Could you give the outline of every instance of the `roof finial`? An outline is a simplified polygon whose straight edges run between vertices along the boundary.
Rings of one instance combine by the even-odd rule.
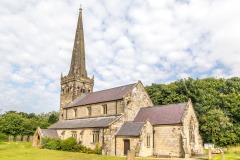
[[[80,9],[79,9],[81,12],[82,8],[82,4],[80,4]]]

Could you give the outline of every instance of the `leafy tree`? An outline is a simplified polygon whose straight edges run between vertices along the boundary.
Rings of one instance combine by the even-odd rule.
[[[21,135],[33,135],[37,128],[37,127],[46,128],[58,120],[57,117],[58,112],[54,111],[47,113],[42,113],[38,115],[33,113],[28,113],[12,111],[9,111],[3,114],[0,114],[0,133],[4,134],[5,135],[14,135],[12,136]]]
[[[57,115],[53,113],[49,116],[48,123],[52,124],[57,122],[59,120],[58,115]]]

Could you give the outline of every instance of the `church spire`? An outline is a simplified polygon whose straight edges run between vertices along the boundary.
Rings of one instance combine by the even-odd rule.
[[[76,31],[74,44],[72,54],[71,66],[70,67],[69,74],[67,75],[74,75],[76,74],[81,76],[82,77],[87,77],[87,75],[85,63],[85,56],[84,39],[83,25],[82,18],[82,8],[80,7],[79,11],[79,15],[78,20],[77,27]]]

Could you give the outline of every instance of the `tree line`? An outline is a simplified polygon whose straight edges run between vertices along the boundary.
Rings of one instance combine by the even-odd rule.
[[[217,145],[222,146],[231,145],[235,145],[240,143],[240,78],[236,77],[226,79],[222,78],[218,79],[216,78],[194,79],[192,78],[184,79],[168,84],[154,84],[145,87],[155,106],[156,105],[161,105],[185,102],[190,98],[192,101],[200,124],[199,129],[204,142],[211,142]]]
[[[46,128],[52,124],[58,121],[59,112],[54,111],[46,113],[37,114],[33,113],[28,113],[12,111],[8,111],[3,114],[0,114],[0,140],[7,140],[5,139],[9,136],[8,135],[18,136],[16,135],[33,135],[37,128],[37,127]]]

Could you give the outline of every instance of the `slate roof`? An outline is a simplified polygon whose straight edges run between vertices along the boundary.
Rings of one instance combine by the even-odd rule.
[[[109,117],[105,117],[87,118],[82,119],[66,120],[61,120],[49,127],[47,128],[52,129],[67,129],[84,128],[93,128],[102,127],[106,127],[111,123],[120,117],[121,116],[107,116]]]
[[[187,105],[187,103],[181,103],[177,104],[174,104],[158,106],[141,108],[138,113],[134,120],[134,122],[145,122],[148,118],[152,125],[172,124],[179,124],[181,123],[181,119],[184,113],[184,111]]]
[[[142,128],[145,123],[143,122],[125,122],[120,129],[116,135],[117,136],[139,136],[140,134],[140,132]]]
[[[48,129],[41,129],[42,138],[43,137],[47,136],[50,137],[55,138],[59,138],[59,137],[56,130]]]
[[[64,107],[65,108],[69,108],[71,107],[84,105],[97,103],[111,101],[115,100],[122,99],[125,94],[132,89],[135,84],[136,83],[132,84],[131,84],[114,88],[109,89],[95,92],[90,93],[86,95],[84,95],[78,98]]]

